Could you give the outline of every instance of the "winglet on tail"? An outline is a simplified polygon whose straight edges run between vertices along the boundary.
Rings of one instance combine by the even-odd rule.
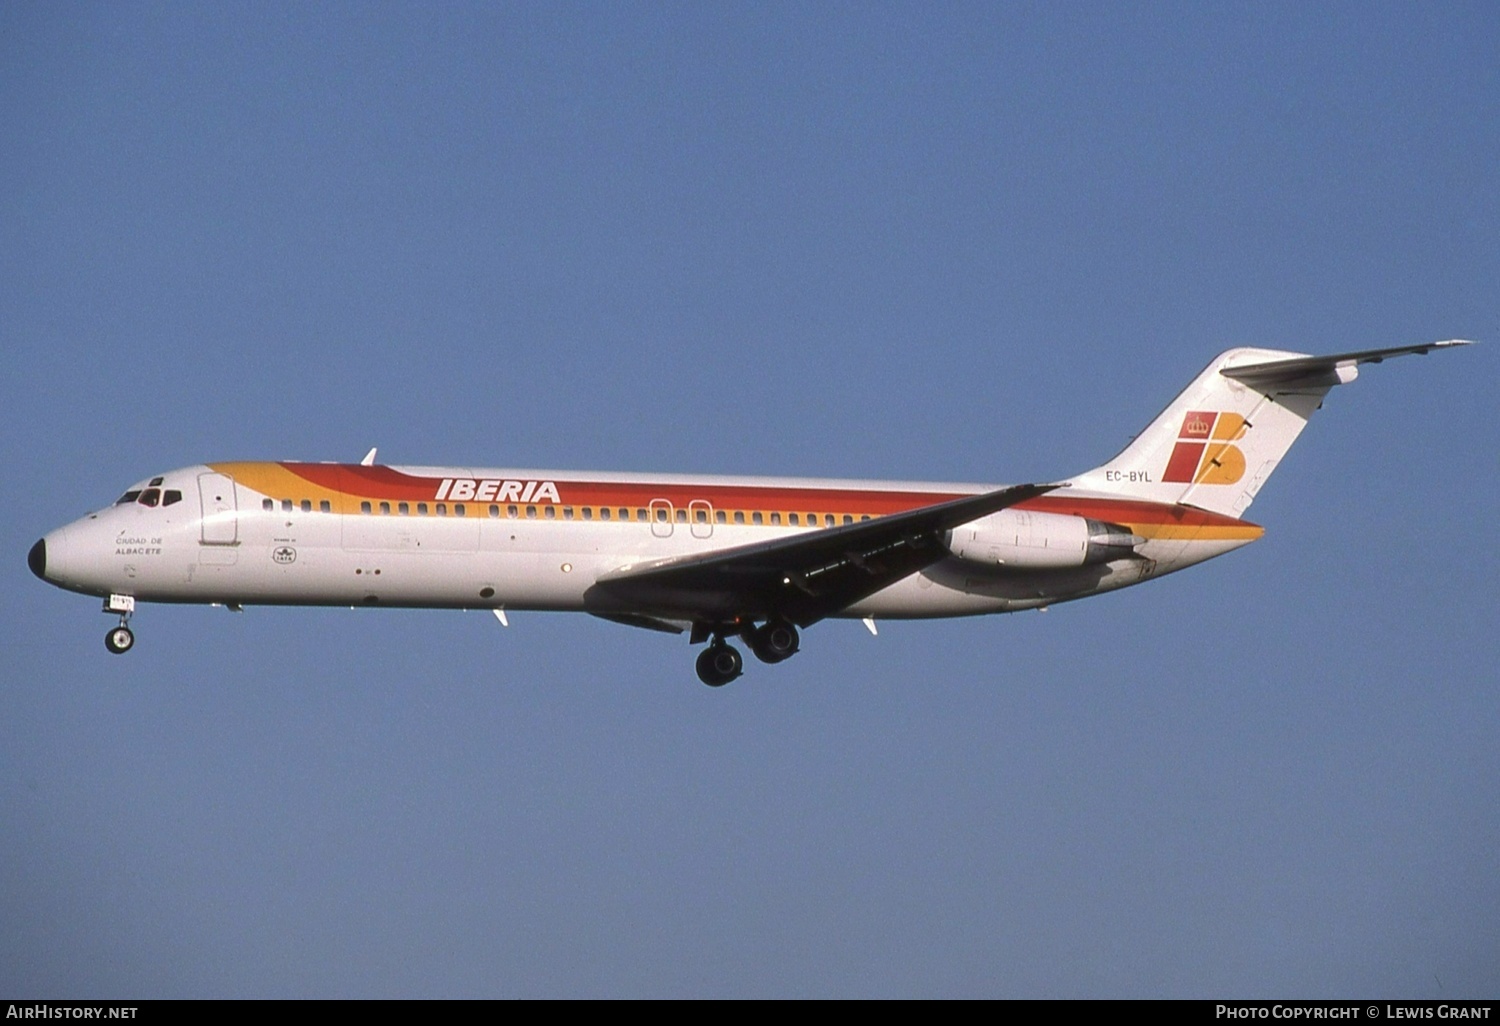
[[[1240,518],[1331,388],[1356,380],[1359,364],[1471,344],[1461,339],[1419,345],[1318,356],[1275,350],[1244,348],[1222,352],[1117,458],[1069,482],[1080,490],[1135,497],[1163,503],[1180,503]]]

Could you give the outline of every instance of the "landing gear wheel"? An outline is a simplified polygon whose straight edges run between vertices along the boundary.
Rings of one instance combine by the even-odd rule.
[[[701,681],[711,687],[720,687],[734,680],[742,674],[743,660],[738,650],[720,641],[716,641],[703,651],[696,660],[696,671]]]
[[[792,624],[785,621],[776,620],[767,623],[749,634],[748,639],[753,652],[762,661],[768,663],[779,663],[797,652],[799,647],[800,641],[797,629]]]
[[[107,632],[105,639],[105,644],[108,651],[114,654],[122,654],[128,651],[133,647],[135,640],[133,633],[127,626],[120,625]]]

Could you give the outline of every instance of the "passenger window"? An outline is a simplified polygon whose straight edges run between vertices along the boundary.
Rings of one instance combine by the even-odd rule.
[[[668,519],[668,514],[666,509],[659,506],[656,510],[656,520],[659,522],[666,522]]]
[[[372,507],[370,501],[361,501],[361,514],[370,514],[372,511]]]
[[[547,519],[556,519],[556,507],[550,505],[545,507],[544,508],[544,517]]]
[[[391,507],[389,501],[383,501],[379,503],[379,510],[382,515],[389,515],[391,512]]]
[[[417,509],[418,515],[424,516],[428,514],[428,504],[424,502],[417,503]]]
[[[500,507],[496,504],[491,504],[488,509],[489,518],[498,518],[500,514]]]
[[[399,502],[397,506],[398,515],[407,516],[410,512],[410,505],[406,502]]]
[[[861,522],[870,520],[871,519],[869,515],[861,515],[860,520]]]
[[[752,523],[755,525],[763,525],[763,514],[759,511],[752,512]]]
[[[708,514],[706,510],[702,509],[695,510],[695,519],[697,523],[703,524],[708,522]]]
[[[736,511],[734,514],[734,523],[742,526],[745,522],[745,515],[743,511]]]
[[[722,524],[727,523],[727,517],[724,511],[716,511],[715,518],[717,523]]]
[[[620,520],[629,520],[630,518],[628,509],[624,508],[619,508],[618,515]]]
[[[327,513],[331,512],[331,502],[328,500],[321,500],[319,504],[320,512]]]
[[[830,527],[835,525],[835,517],[831,514],[824,514],[824,525]]]
[[[285,512],[291,512],[293,509],[293,504],[291,499],[284,499],[281,503],[282,510]]]
[[[772,512],[770,515],[770,523],[773,525],[780,525],[782,522],[780,512]]]
[[[275,505],[274,500],[267,498],[263,500],[262,506],[264,511],[274,511]]]
[[[676,522],[681,523],[687,523],[687,515],[686,510],[680,508],[676,510]]]
[[[138,500],[139,504],[149,507],[153,507],[157,506],[160,500],[160,489],[154,488],[149,488],[142,492]]]
[[[564,507],[563,512],[563,518],[566,520],[572,520],[574,516],[574,512],[573,508],[569,506],[570,507]]]
[[[788,517],[788,523],[793,526],[800,526],[799,514],[795,513],[790,513]]]
[[[514,505],[508,505],[506,511],[507,518],[513,519],[517,518],[519,513],[518,507]]]
[[[607,507],[600,508],[600,519],[608,521],[611,517],[611,510]]]
[[[434,511],[435,509],[435,515],[440,516],[447,516],[447,504],[440,502],[435,504]]]
[[[535,520],[537,508],[535,505],[528,505],[526,508],[526,518]]]
[[[300,502],[300,507],[303,512],[310,513],[312,510],[312,505],[311,500],[305,499]]]
[[[581,511],[583,520],[593,520],[593,509],[590,507],[584,507]],[[607,516],[607,511],[605,511],[605,512]]]
[[[647,510],[643,508],[638,508],[636,511],[636,521],[645,521],[648,519]]]
[[[462,517],[466,515],[466,508],[465,504],[459,503],[454,504],[454,515],[457,516]]]

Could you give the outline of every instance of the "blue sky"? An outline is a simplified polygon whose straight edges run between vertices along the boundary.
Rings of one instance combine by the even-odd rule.
[[[0,992],[42,996],[1494,996],[1500,981],[1496,547],[1500,108],[1500,13],[1492,4],[1032,5],[57,5],[0,7],[0,443],[5,461],[0,653]],[[686,643],[582,617],[514,613],[508,632],[482,613],[148,607],[136,619],[136,651],[109,657],[94,602],[42,586],[23,566],[29,544],[149,474],[214,458],[357,459],[372,444],[391,462],[1010,482],[1054,478],[1103,462],[1219,350],[1242,343],[1324,352],[1455,338],[1490,340],[1467,351],[1382,365],[1335,394],[1250,512],[1266,538],[1192,572],[1039,616],[811,629],[797,658],[713,692],[695,682]]]

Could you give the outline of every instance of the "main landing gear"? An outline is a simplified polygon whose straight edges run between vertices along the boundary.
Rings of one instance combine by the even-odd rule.
[[[759,627],[740,631],[757,658],[768,664],[780,663],[798,651],[800,640],[797,628],[787,621],[774,620]],[[715,633],[713,642],[697,657],[696,670],[701,681],[711,687],[720,687],[741,676],[743,669],[743,658],[737,649],[727,643],[724,633]]]
[[[791,623],[784,621],[771,621],[747,634],[747,639],[755,655],[763,662],[773,664],[783,661],[797,652],[800,642],[798,631]]]
[[[102,612],[119,614],[119,624],[107,632],[105,638],[105,646],[110,653],[119,655],[128,651],[134,646],[135,638],[127,623],[134,611],[135,603],[133,596],[111,595],[104,600]]]
[[[696,671],[701,681],[711,687],[720,687],[739,677],[743,670],[743,659],[738,650],[724,642],[722,638],[717,638],[696,659]]]

